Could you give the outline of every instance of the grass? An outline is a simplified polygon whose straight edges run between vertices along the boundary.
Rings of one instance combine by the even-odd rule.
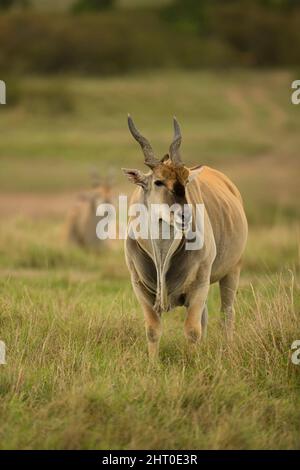
[[[168,73],[97,79],[54,78],[50,80],[32,77],[25,79],[7,81],[8,107],[0,107],[0,126],[2,133],[0,143],[0,155],[1,161],[0,186],[4,192],[48,192],[78,189],[89,182],[88,177],[91,167],[96,167],[105,174],[108,168],[113,168],[116,184],[128,191],[120,166],[137,166],[143,169],[141,152],[127,131],[126,116],[129,111],[139,126],[152,142],[159,155],[163,155],[167,151],[172,133],[172,115],[176,115],[181,123],[183,132],[183,156],[188,164],[206,163],[225,171],[242,189],[251,223],[270,223],[283,219],[293,220],[299,216],[299,186],[296,174],[299,170],[298,150],[300,143],[298,128],[299,108],[290,104],[291,83],[296,76],[288,72],[254,72],[248,71],[224,72],[221,88],[219,75],[209,72],[173,72]]]
[[[85,257],[75,249],[54,247],[58,240],[47,241],[48,227],[44,228],[45,240],[39,248],[27,227],[27,251],[23,246],[9,271],[1,271],[1,338],[7,343],[7,366],[2,366],[0,382],[1,399],[0,410],[2,422],[0,433],[1,448],[124,448],[298,448],[300,427],[299,370],[290,363],[290,345],[299,335],[299,283],[292,270],[293,259],[285,265],[281,242],[275,237],[269,251],[279,248],[273,262],[278,264],[269,270],[263,262],[266,248],[259,233],[253,234],[249,243],[258,245],[255,269],[248,253],[237,305],[238,318],[235,338],[230,348],[226,347],[218,315],[218,293],[216,287],[212,289],[209,301],[210,321],[208,340],[194,357],[190,357],[183,336],[183,313],[180,309],[165,316],[160,363],[152,369],[148,364],[142,316],[132,292],[120,250],[116,250],[107,267],[106,254]],[[294,235],[289,232],[287,245],[295,243]]]
[[[1,139],[0,144],[1,174],[0,212],[3,222],[0,227],[0,337],[7,345],[7,364],[0,367],[0,449],[133,449],[137,448],[194,449],[294,449],[300,447],[300,367],[291,363],[291,345],[300,332],[298,186],[299,109],[288,102],[292,74],[285,72],[237,72],[224,74],[220,90],[220,78],[211,73],[171,73],[107,79],[19,79],[15,105],[0,108]],[[167,149],[171,134],[171,115],[175,112],[182,123],[184,138],[184,155],[189,163],[205,162],[223,170],[236,181],[244,196],[250,223],[250,232],[236,307],[237,319],[235,338],[229,347],[225,344],[219,318],[219,296],[217,286],[212,286],[209,298],[209,327],[207,340],[193,356],[189,353],[183,335],[184,312],[180,308],[163,316],[164,329],[159,363],[152,367],[148,364],[142,314],[133,294],[123,256],[122,244],[117,242],[113,250],[94,253],[66,245],[62,237],[64,220],[74,192],[87,185],[90,166],[96,164],[103,172],[115,170],[115,186],[126,192],[131,190],[119,175],[119,166],[142,166],[142,156],[129,136],[124,121],[128,109],[161,153]],[[65,98],[53,92],[61,82]]]

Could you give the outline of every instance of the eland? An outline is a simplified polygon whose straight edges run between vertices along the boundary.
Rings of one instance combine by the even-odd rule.
[[[92,249],[98,249],[104,246],[104,242],[97,237],[96,228],[100,218],[97,214],[97,208],[102,204],[110,204],[112,201],[112,189],[109,178],[107,181],[102,181],[96,173],[92,172],[91,176],[92,180],[92,188],[84,192],[79,193],[76,199],[76,201],[68,216],[66,227],[66,237],[69,242],[73,243],[85,248]]]
[[[169,153],[160,159],[156,156],[150,143],[136,128],[131,117],[128,115],[128,126],[133,137],[140,145],[144,155],[144,162],[151,170],[146,174],[136,169],[122,169],[130,181],[137,185],[131,200],[131,204],[143,204],[149,209],[153,205],[171,206],[175,203],[182,207],[187,203],[192,209],[192,216],[196,214],[195,207],[201,204],[203,208],[203,242],[197,250],[187,250],[187,239],[183,230],[180,238],[174,236],[174,218],[165,219],[163,212],[158,220],[162,224],[168,223],[172,229],[170,239],[159,238],[152,240],[150,232],[149,239],[130,236],[132,217],[129,218],[125,243],[125,258],[130,273],[133,288],[144,314],[149,356],[151,360],[157,357],[162,330],[161,323],[161,313],[183,305],[186,309],[186,317],[184,326],[185,336],[190,344],[197,344],[206,334],[208,318],[207,301],[210,284],[218,282],[220,287],[221,307],[224,317],[224,330],[228,339],[232,338],[234,322],[234,302],[239,282],[242,257],[246,244],[248,228],[241,195],[235,185],[222,173],[205,165],[189,168],[183,162],[180,155],[181,133],[179,124],[174,117],[174,138],[169,148]]]

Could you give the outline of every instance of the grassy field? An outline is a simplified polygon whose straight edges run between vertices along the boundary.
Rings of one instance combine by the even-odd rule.
[[[300,367],[291,363],[291,343],[300,338],[299,253],[299,187],[300,107],[290,105],[290,84],[295,77],[289,72],[235,72],[220,74],[171,72],[120,78],[92,79],[59,78],[51,80],[29,77],[8,84],[8,106],[0,106],[0,216],[0,337],[7,345],[7,364],[0,367],[0,448],[114,449],[153,448],[249,449],[300,448]],[[114,173],[115,195],[131,191],[120,171],[121,165],[143,168],[141,153],[126,129],[126,112],[130,112],[161,155],[167,150],[172,135],[171,118],[174,113],[182,124],[184,158],[189,164],[205,163],[224,171],[237,183],[244,197],[250,224],[250,234],[236,307],[237,321],[235,337],[229,348],[224,341],[218,313],[219,301],[217,285],[212,287],[209,299],[209,327],[207,340],[192,357],[188,352],[183,335],[184,311],[180,309],[165,315],[160,360],[156,367],[148,364],[142,314],[133,294],[123,257],[122,242],[116,242],[113,250],[94,253],[66,245],[63,238],[64,220],[77,191],[89,185],[89,170],[95,166],[105,175]]]

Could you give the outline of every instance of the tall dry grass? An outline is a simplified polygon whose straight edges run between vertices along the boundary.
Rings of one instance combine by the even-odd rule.
[[[54,224],[50,235],[48,222],[38,233],[45,233],[44,243],[39,248],[39,260],[42,252],[47,263],[36,266],[33,252],[36,241],[30,239],[31,227],[27,227],[27,240],[15,260],[15,269],[1,271],[0,324],[1,338],[7,343],[7,366],[1,366],[0,385],[1,400],[0,407],[1,421],[0,438],[1,448],[123,448],[208,448],[212,449],[271,448],[299,448],[300,423],[299,367],[291,363],[291,345],[300,333],[299,298],[299,284],[295,269],[283,268],[281,273],[256,270],[256,276],[247,270],[247,256],[236,307],[237,317],[235,336],[230,345],[225,342],[219,312],[219,300],[217,286],[212,287],[209,299],[209,327],[207,341],[201,345],[196,353],[190,354],[183,335],[183,310],[179,309],[164,316],[164,328],[159,363],[153,367],[148,363],[142,314],[130,287],[121,252],[117,250],[106,267],[107,255],[85,256],[72,248],[64,250],[64,257],[59,257],[58,234]],[[260,242],[258,257],[281,244],[263,244],[259,234],[252,234],[251,247]],[[50,262],[56,250],[55,263]],[[0,245],[3,249],[3,232]]]

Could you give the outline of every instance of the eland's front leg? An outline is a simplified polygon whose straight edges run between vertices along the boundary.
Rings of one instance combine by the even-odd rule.
[[[152,362],[157,359],[159,350],[159,344],[162,332],[161,319],[159,314],[150,306],[146,304],[143,304],[143,309],[145,321],[147,342],[148,342],[148,348],[149,358]]]
[[[187,310],[187,314],[184,327],[185,335],[190,344],[197,344],[206,333],[207,314],[206,307],[206,302],[209,289],[209,284],[205,284],[198,289],[197,293],[190,302]]]

